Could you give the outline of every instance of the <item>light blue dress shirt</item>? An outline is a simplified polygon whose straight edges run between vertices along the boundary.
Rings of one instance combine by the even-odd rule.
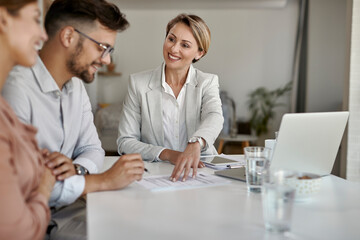
[[[2,92],[3,97],[5,98],[14,110],[19,119],[25,123],[34,125],[38,130],[37,137],[38,143],[40,148],[45,148],[52,152],[56,151],[65,155],[76,163],[82,165],[91,173],[98,173],[102,166],[104,159],[104,153],[93,120],[89,98],[81,80],[74,77],[64,85],[61,91],[58,86],[46,68],[40,58],[38,58],[37,64],[31,68],[27,68],[19,66],[15,67],[10,74]],[[49,202],[50,206],[60,206],[67,205],[75,201],[83,192],[85,185],[85,180],[84,176],[75,175],[62,181],[57,181],[55,185]]]

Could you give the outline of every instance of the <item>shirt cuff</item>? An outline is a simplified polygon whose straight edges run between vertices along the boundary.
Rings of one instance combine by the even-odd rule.
[[[166,148],[162,148],[158,153],[156,156],[151,162],[157,162],[162,161],[159,157],[163,150],[167,149]]]
[[[68,205],[74,202],[80,197],[84,190],[85,186],[85,177],[82,175],[75,175],[68,178],[63,181],[59,181],[55,184],[49,203],[50,206],[60,207],[66,205]]]
[[[208,146],[207,141],[203,138],[202,137],[204,144],[204,146],[202,150],[201,148],[201,152],[205,152],[207,149],[208,151],[209,145]]]
[[[86,158],[78,157],[80,158],[76,158],[73,162],[73,164],[78,164],[82,166],[88,170],[90,174],[98,173],[99,171],[99,170],[96,164],[92,161]]]

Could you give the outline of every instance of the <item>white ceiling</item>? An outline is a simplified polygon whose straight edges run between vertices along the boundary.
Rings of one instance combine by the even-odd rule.
[[[285,6],[288,0],[108,0],[115,3],[122,8],[135,9],[178,9],[176,8],[187,9],[193,8],[202,9],[215,9],[222,8],[220,9],[247,8],[281,8]]]

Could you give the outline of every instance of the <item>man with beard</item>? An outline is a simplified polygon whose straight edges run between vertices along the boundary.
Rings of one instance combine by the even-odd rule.
[[[2,93],[5,98],[13,108],[19,119],[38,128],[37,140],[48,160],[46,163],[58,180],[53,190],[49,204],[53,208],[52,225],[57,227],[49,230],[53,239],[78,239],[86,238],[84,201],[73,202],[89,192],[120,189],[136,180],[140,180],[144,171],[144,165],[140,155],[136,154],[123,155],[118,160],[109,170],[101,174],[95,174],[101,170],[104,158],[104,153],[94,125],[90,102],[82,82],[89,83],[93,81],[95,72],[103,65],[109,64],[117,33],[126,29],[129,25],[125,17],[115,5],[102,0],[56,0],[50,7],[45,19],[45,26],[49,39],[44,45],[39,54],[39,58],[36,65],[31,68],[17,67],[12,71]]]

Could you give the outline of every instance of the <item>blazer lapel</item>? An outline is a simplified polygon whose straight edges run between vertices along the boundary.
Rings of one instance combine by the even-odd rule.
[[[150,91],[146,93],[147,100],[149,111],[150,119],[154,134],[155,134],[155,138],[159,146],[163,146],[164,144],[164,136],[162,116],[162,102],[161,79],[161,73],[162,69],[160,65],[154,72],[149,82],[149,88],[151,89]]]
[[[198,114],[200,110],[199,108],[201,107],[197,101],[198,97],[198,90],[196,76],[195,70],[191,71],[190,72],[191,76],[190,77],[190,81],[187,85],[186,92],[186,98],[185,100],[186,108],[185,112],[186,116],[186,124],[188,137],[190,138],[192,134],[196,131],[196,122]]]

